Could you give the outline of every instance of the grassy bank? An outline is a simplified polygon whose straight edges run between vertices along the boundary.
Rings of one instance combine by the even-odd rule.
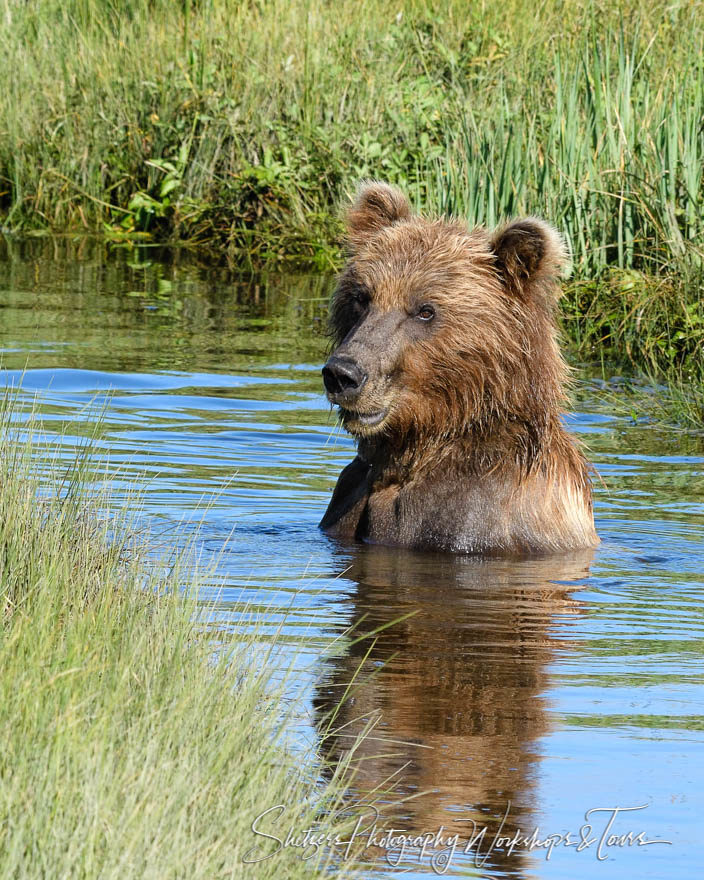
[[[257,841],[250,828],[253,818],[272,805],[287,804],[286,823],[305,830],[338,802],[339,786],[316,784],[314,767],[304,767],[283,745],[289,728],[268,667],[251,663],[257,636],[235,639],[221,632],[208,637],[194,622],[194,605],[166,592],[179,584],[178,563],[162,576],[146,566],[137,547],[126,539],[129,523],[124,516],[108,524],[99,516],[100,499],[86,500],[78,471],[52,464],[42,493],[30,467],[32,441],[9,442],[5,417],[0,445],[0,765],[0,875],[4,878],[143,878],[310,877],[315,869],[292,848],[247,870],[241,858]],[[230,662],[212,663],[215,648]],[[326,855],[316,865],[323,871]]]
[[[324,4],[303,0],[256,2],[137,0],[117,4],[109,0],[1,0],[0,73],[7,86],[0,97],[0,214],[5,228],[16,231],[80,229],[209,245],[250,264],[286,259],[330,268],[340,261],[338,205],[361,176],[384,177],[408,189],[417,204],[489,224],[522,212],[546,215],[570,238],[576,278],[565,299],[566,330],[586,356],[609,356],[658,370],[672,367],[700,375],[704,325],[700,292],[704,235],[704,28],[704,4],[695,1],[631,0],[626,3],[509,0],[505,3],[405,0],[392,8],[381,0]]]

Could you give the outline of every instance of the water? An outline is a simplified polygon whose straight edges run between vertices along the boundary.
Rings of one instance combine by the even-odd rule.
[[[587,443],[604,482],[596,485],[596,521],[603,543],[596,551],[542,561],[497,562],[335,543],[316,529],[338,473],[353,453],[353,443],[337,429],[320,389],[327,278],[275,276],[248,281],[181,256],[144,249],[108,255],[101,246],[81,244],[0,244],[0,342],[4,384],[22,384],[21,403],[27,410],[35,399],[52,453],[71,459],[73,446],[92,431],[103,409],[97,442],[117,504],[136,485],[143,488],[149,528],[168,546],[199,526],[203,562],[219,557],[219,578],[212,580],[209,596],[218,598],[219,621],[232,624],[245,601],[283,634],[283,644],[301,672],[295,681],[302,694],[301,738],[316,742],[340,693],[350,691],[324,749],[335,760],[345,755],[351,733],[373,727],[361,750],[355,798],[374,788],[389,805],[378,829],[393,827],[461,836],[446,873],[488,877],[575,878],[692,878],[704,867],[700,819],[704,805],[704,699],[702,602],[704,585],[704,448],[701,439],[620,418],[596,401],[585,378],[569,425]],[[429,855],[390,867],[383,844],[366,850],[366,877],[406,872],[413,877],[436,877]],[[643,809],[615,816],[611,834],[639,833],[671,844],[597,846],[614,807]],[[490,847],[498,828],[504,836],[536,833],[544,848]],[[474,828],[488,831],[470,854],[460,852]],[[584,849],[562,845],[568,831],[573,842],[594,838]],[[356,641],[342,635],[353,622],[362,638]],[[591,833],[581,831],[587,810],[593,812]],[[105,467],[96,464],[94,480],[106,481]]]

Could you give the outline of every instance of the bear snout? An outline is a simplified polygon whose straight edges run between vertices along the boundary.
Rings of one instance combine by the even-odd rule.
[[[322,370],[323,381],[329,397],[335,402],[349,401],[357,396],[367,381],[368,376],[354,360],[333,355],[324,366]]]

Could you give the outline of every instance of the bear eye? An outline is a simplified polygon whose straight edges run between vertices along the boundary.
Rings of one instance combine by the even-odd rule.
[[[433,319],[435,315],[435,309],[429,304],[423,304],[419,309],[417,313],[417,317],[422,320],[427,322]]]
[[[351,298],[353,302],[361,307],[366,307],[369,301],[369,297],[366,291],[360,290],[356,290],[351,294]]]

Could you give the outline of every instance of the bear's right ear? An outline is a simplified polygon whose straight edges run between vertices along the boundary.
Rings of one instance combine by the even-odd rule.
[[[411,210],[409,201],[401,191],[386,183],[375,181],[363,181],[359,186],[355,199],[346,216],[348,242],[353,249],[363,244],[385,227],[410,218]]]
[[[570,262],[564,241],[557,231],[547,223],[533,216],[511,222],[495,231],[491,237],[490,246],[494,255],[496,270],[505,288],[523,300],[528,300],[537,290],[554,284]]]

